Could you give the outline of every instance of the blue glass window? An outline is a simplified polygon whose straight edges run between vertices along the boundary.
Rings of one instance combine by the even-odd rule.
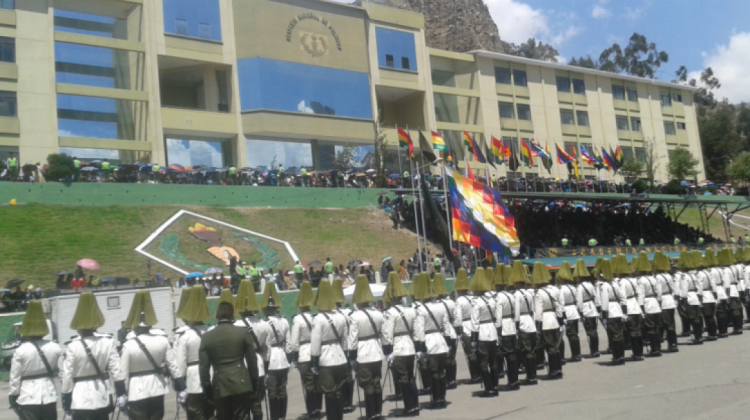
[[[372,112],[369,79],[368,74],[357,72],[310,65],[259,58],[239,59],[237,65],[241,106],[242,111],[264,109],[369,119],[373,119]]]
[[[0,9],[15,9],[15,0],[0,0]]]
[[[310,168],[313,164],[312,153],[312,149],[310,143],[303,143],[287,141],[252,139],[246,139],[247,163],[249,167],[259,167],[263,166],[267,167],[283,165],[287,173],[298,173],[298,169],[302,167]]]
[[[102,149],[79,148],[67,147],[59,147],[59,154],[65,154],[72,157],[76,157],[81,160],[88,161],[98,159],[106,159],[112,163],[124,162],[120,159],[120,150]]]
[[[135,125],[136,120],[143,118],[138,124],[145,124],[146,102],[82,96],[58,94],[57,99],[58,127],[58,135],[62,136],[127,140],[136,140]]]
[[[388,29],[381,27],[376,27],[376,32],[378,63],[380,67],[396,68],[402,70],[417,71],[417,67],[415,41],[414,33]]]
[[[131,67],[131,63],[137,63],[142,62],[143,54],[138,52],[119,50],[108,48],[66,43],[62,42],[55,42],[55,51],[56,82],[108,88],[131,89],[131,79],[142,80],[142,78],[132,77],[131,71],[140,71],[137,65]],[[138,90],[142,90],[143,86],[134,86]]]
[[[123,19],[118,19],[114,17],[104,16],[58,9],[54,9],[54,29],[58,31],[111,38],[122,39],[128,39],[127,31],[128,27],[127,22]]]
[[[167,139],[167,155],[169,164],[179,164],[185,166],[205,165],[209,167],[223,167],[222,143],[214,141],[192,140]]]
[[[221,41],[221,23],[219,3],[218,0],[163,0],[163,11],[165,32],[167,33],[213,40],[217,41]]]

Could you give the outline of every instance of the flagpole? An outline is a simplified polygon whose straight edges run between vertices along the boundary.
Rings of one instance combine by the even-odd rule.
[[[396,123],[395,127],[397,134],[397,150],[398,156],[399,172],[399,176],[403,176],[402,165],[400,158],[400,147],[401,149],[400,143],[398,140],[398,127]],[[402,178],[402,188],[404,184],[404,181]]]
[[[423,262],[422,261],[422,249],[420,239],[419,226],[419,222],[417,216],[417,196],[415,193],[414,196],[413,203],[414,211],[415,229],[417,237],[418,255],[419,270],[422,271]],[[412,174],[414,174],[414,164],[413,160],[409,154],[407,149],[407,157],[409,161]],[[407,133],[409,133],[408,126],[407,124],[406,129]],[[414,188],[413,182],[411,183],[412,190]]]
[[[419,186],[420,196],[422,197],[420,205],[420,210],[422,222],[422,230],[424,237],[423,241],[425,253],[425,256],[427,253],[427,237],[425,223],[424,210],[425,204],[427,199],[421,186],[423,181],[420,175],[419,169],[419,165],[416,165],[416,170]],[[427,267],[425,267],[425,271],[427,271]]]
[[[451,250],[453,249],[452,231],[452,227],[450,215],[451,214],[450,209],[450,205],[448,193],[447,172],[446,173],[445,163],[443,162],[441,169],[442,174],[443,178],[443,186],[445,202],[446,212],[446,226],[448,227],[448,231]]]

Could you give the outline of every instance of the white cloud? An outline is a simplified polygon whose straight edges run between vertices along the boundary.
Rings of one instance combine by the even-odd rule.
[[[574,37],[580,32],[580,27],[570,26],[563,32],[555,36],[549,41],[553,46],[558,47],[566,41]]]
[[[607,9],[599,5],[595,5],[592,11],[592,17],[596,19],[605,19],[610,17],[611,16],[611,12]]]
[[[628,7],[626,7],[626,17],[630,20],[637,20],[643,15],[644,11],[644,9],[639,7],[634,9],[632,9]]]
[[[745,32],[731,34],[728,45],[718,45],[715,51],[702,54],[704,67],[711,67],[715,75],[719,80],[722,86],[715,93],[718,99],[726,97],[730,102],[735,103],[743,101],[750,101],[750,80],[747,76],[747,70],[750,66],[750,33]],[[701,71],[694,71],[689,73],[688,78],[699,80]]]
[[[498,28],[501,39],[507,42],[518,43],[522,43],[533,37],[537,39],[549,37],[550,31],[548,24],[548,20],[541,9],[534,9],[528,5],[514,0],[486,0],[490,13]]]
[[[220,143],[216,142],[175,140],[176,139],[167,139],[167,149],[169,164],[180,164],[184,166],[203,165],[211,167],[222,167],[222,156]]]
[[[306,100],[302,100],[298,105],[297,107],[297,111],[302,113],[306,113],[313,114],[314,112],[312,108],[306,106],[305,101]]]

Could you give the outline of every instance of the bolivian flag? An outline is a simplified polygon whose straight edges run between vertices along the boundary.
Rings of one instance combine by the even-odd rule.
[[[408,154],[407,159],[414,158],[414,149],[412,140],[408,132],[397,126],[398,138],[400,147],[408,149]]]
[[[524,139],[521,139],[521,159],[523,163],[530,167],[534,164],[533,160],[532,153],[527,143]]]
[[[433,131],[431,133],[432,143],[433,149],[442,153],[444,153],[448,151],[448,149],[443,138],[440,134]]]
[[[504,148],[504,144],[493,136],[491,138],[491,146],[490,151],[493,159],[495,163],[501,164],[505,161]]]

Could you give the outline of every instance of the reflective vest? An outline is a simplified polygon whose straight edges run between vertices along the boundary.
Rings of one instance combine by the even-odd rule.
[[[244,276],[245,276],[246,272],[246,271],[245,267],[238,265],[237,264],[236,270],[239,275]]]
[[[750,236],[746,236],[745,238],[745,242],[748,243],[750,242]]]
[[[17,167],[17,159],[15,158],[8,158],[8,166],[12,168]]]
[[[566,238],[564,238],[561,240],[562,246],[567,247],[569,243],[569,240]]]
[[[435,258],[434,261],[434,265],[435,267],[439,267],[440,265],[440,260],[439,258]]]
[[[110,168],[110,163],[106,161],[101,163],[101,169],[104,170],[109,170]]]
[[[299,274],[303,273],[304,269],[302,265],[300,264],[298,264],[294,266],[295,273],[299,273]]]
[[[279,172],[280,174],[284,174],[285,170],[286,169],[282,166],[279,167]]]
[[[305,168],[302,168],[300,173],[301,173],[302,176],[304,176],[308,173],[307,172]]]
[[[80,160],[76,159],[72,162],[74,163],[74,168],[79,169],[81,166],[81,164]]]
[[[325,266],[326,272],[326,273],[330,274],[333,273],[333,269],[334,267],[333,263],[329,261],[330,262],[327,262]]]
[[[404,178],[408,178],[409,176],[409,174],[406,170],[403,175]]]
[[[593,238],[589,240],[588,245],[594,247],[592,246],[596,246],[598,242],[597,242],[595,238],[594,240]]]
[[[236,167],[230,167],[229,170],[230,175],[236,175],[237,170]]]
[[[256,277],[259,275],[259,271],[257,267],[253,266],[251,266],[250,269],[250,273],[252,277]]]
[[[731,241],[732,243],[736,243],[737,242],[735,238],[733,237],[732,236]]]
[[[698,244],[701,245],[699,244],[703,244],[704,240],[701,236],[698,240]]]
[[[674,240],[674,244],[675,246],[679,245],[680,241],[678,238],[675,238]]]
[[[160,167],[159,165],[153,165],[152,170],[152,172],[157,173],[155,172],[159,172],[161,168]]]
[[[625,242],[627,246],[632,246],[632,243],[630,239],[627,239]]]
[[[640,245],[644,245],[644,240],[641,238],[639,242]]]

